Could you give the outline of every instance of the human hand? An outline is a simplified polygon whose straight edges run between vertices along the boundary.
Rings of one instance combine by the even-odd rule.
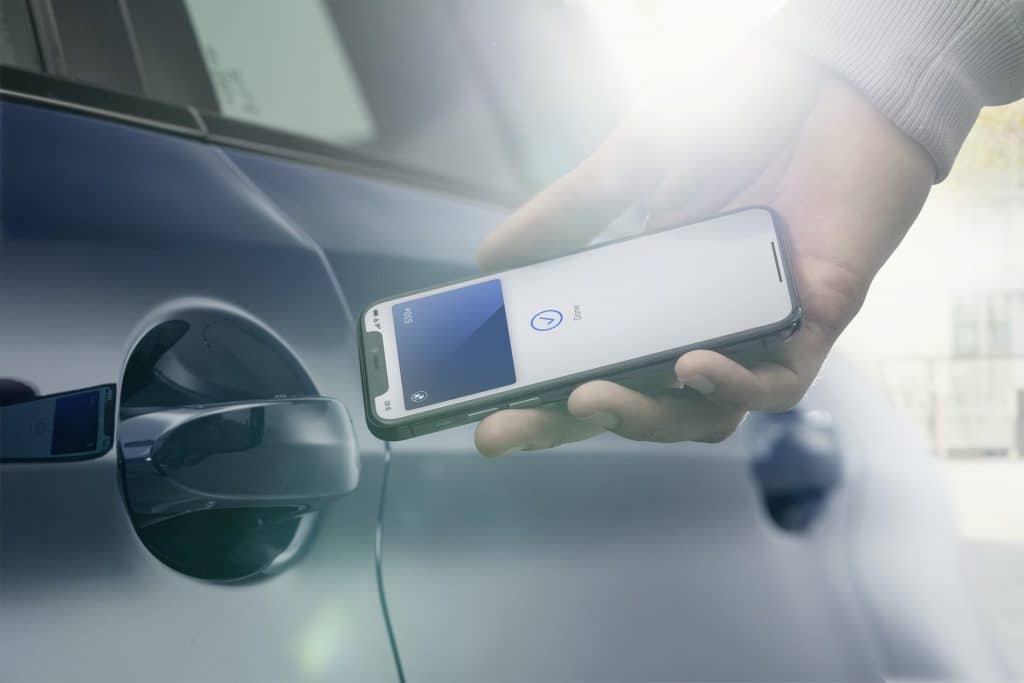
[[[720,441],[732,433],[749,410],[782,412],[795,406],[809,387],[836,339],[859,310],[871,282],[916,217],[934,181],[935,169],[926,152],[885,118],[853,88],[813,66],[770,49],[752,50],[734,60],[716,87],[705,86],[686,100],[675,98],[627,120],[589,159],[524,205],[486,238],[477,255],[484,270],[508,268],[577,251],[626,208],[638,202],[649,207],[648,229],[667,228],[745,205],[771,205],[787,225],[791,260],[804,311],[803,327],[787,342],[761,354],[731,358],[705,349],[687,352],[675,363],[676,384],[649,395],[608,381],[591,381],[572,391],[565,409],[504,410],[487,417],[476,429],[476,446],[484,455],[548,448],[610,430],[628,439],[651,441]]]

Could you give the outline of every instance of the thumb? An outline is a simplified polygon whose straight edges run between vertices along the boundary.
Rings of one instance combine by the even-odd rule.
[[[641,117],[634,117],[621,125],[588,159],[523,205],[485,238],[476,256],[482,269],[489,271],[518,266],[566,254],[577,250],[586,244],[608,223],[619,215],[635,201],[653,191],[663,177],[662,163],[655,139],[641,123]]]

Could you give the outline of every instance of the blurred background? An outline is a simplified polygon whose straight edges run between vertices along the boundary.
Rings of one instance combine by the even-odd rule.
[[[947,180],[935,187],[922,214],[899,249],[875,281],[864,308],[839,341],[839,351],[852,358],[883,387],[893,404],[925,434],[941,463],[954,500],[968,580],[992,630],[1018,674],[1024,673],[1024,350],[1024,270],[1019,266],[1024,240],[1024,105],[1020,103],[983,111]]]

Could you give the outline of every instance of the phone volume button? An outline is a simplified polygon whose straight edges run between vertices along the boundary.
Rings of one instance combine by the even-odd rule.
[[[542,399],[538,396],[511,402],[508,407],[512,409],[517,409],[531,407],[539,405],[542,403]]]

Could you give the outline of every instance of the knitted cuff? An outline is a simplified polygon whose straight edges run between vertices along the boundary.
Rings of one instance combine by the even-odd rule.
[[[792,0],[769,25],[766,33],[785,47],[830,69],[859,89],[883,114],[927,151],[936,166],[936,183],[946,177],[982,106],[1010,102],[1024,95],[1024,31],[1019,14],[1004,0],[961,0],[946,2],[931,0]]]

